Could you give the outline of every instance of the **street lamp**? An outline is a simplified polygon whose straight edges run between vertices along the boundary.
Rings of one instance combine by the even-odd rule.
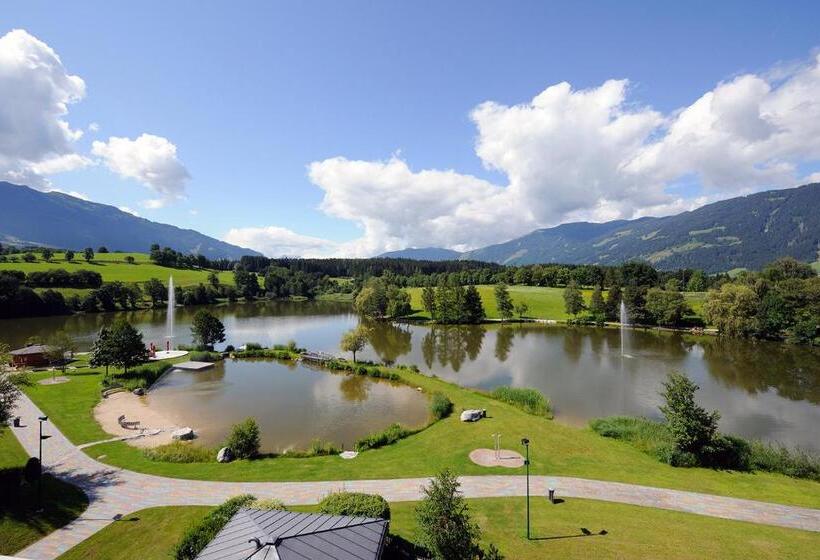
[[[526,452],[526,457],[524,463],[526,469],[526,499],[527,521],[527,539],[530,540],[530,507],[529,474],[529,439],[525,437],[521,439],[522,446],[524,445]]]
[[[39,468],[38,485],[37,496],[38,508],[42,509],[42,442],[52,436],[47,435],[43,435],[43,423],[49,420],[47,416],[38,416],[39,424],[39,454],[38,458]]]

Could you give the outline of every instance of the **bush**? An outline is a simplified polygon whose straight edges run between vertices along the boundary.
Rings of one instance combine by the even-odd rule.
[[[751,451],[749,443],[743,439],[734,436],[718,435],[708,444],[702,450],[699,463],[703,466],[718,469],[723,469],[743,471],[749,471],[751,462]]]
[[[246,420],[233,426],[232,430],[225,443],[225,447],[228,447],[236,458],[241,459],[245,459],[250,458],[258,454],[260,445],[260,434],[258,425],[253,418],[247,418]]]
[[[176,441],[171,443],[143,450],[143,454],[148,460],[172,463],[203,463],[215,461],[216,452],[210,449],[185,442]]]
[[[226,346],[225,351],[230,353],[235,351],[235,347],[231,344],[230,344]]]
[[[267,499],[256,499],[249,503],[247,507],[255,509],[264,510],[285,510],[287,509],[283,502],[276,499],[271,498]]]
[[[370,494],[354,492],[334,492],[324,497],[319,503],[319,508],[320,512],[325,514],[375,518],[379,518],[389,520],[391,516],[389,504],[382,496],[375,494]]]
[[[241,495],[228,500],[213,510],[199,523],[189,528],[175,547],[174,554],[175,560],[194,560],[196,557],[242,507],[247,507],[255,498],[251,495]]]
[[[253,342],[249,342],[245,344],[246,351],[247,350],[261,350],[264,348],[261,344]]]
[[[355,442],[354,449],[357,451],[364,451],[369,449],[373,449],[389,445],[403,438],[413,434],[415,432],[404,427],[397,423],[389,425],[385,430],[367,436]]]
[[[212,362],[216,362],[222,360],[222,356],[219,352],[203,351],[194,351],[189,353],[189,359],[193,361]]]
[[[312,456],[318,456],[337,455],[343,451],[332,442],[326,441],[317,438],[312,440],[308,452]]]
[[[691,468],[699,466],[698,457],[690,452],[680,450],[676,448],[670,448],[667,461],[669,465],[674,467]]]
[[[126,373],[113,374],[102,381],[104,388],[116,386],[122,386],[129,390],[140,388],[146,389],[159,379],[160,376],[173,367],[173,365],[165,361],[151,363],[135,367],[131,369]]]
[[[530,388],[516,388],[505,386],[501,386],[492,391],[491,396],[495,399],[510,404],[519,408],[530,414],[552,418],[551,402],[540,391]]]
[[[453,404],[447,396],[440,392],[436,392],[432,396],[430,404],[431,413],[436,420],[439,420],[448,417],[451,413],[453,409]]]
[[[750,444],[750,467],[755,470],[780,473],[791,477],[808,479],[820,482],[820,457],[803,450],[790,450],[784,446],[776,444],[769,444],[753,440]]]

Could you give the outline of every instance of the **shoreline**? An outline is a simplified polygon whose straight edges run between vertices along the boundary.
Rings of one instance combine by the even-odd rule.
[[[145,397],[138,396],[128,391],[121,391],[102,399],[93,409],[93,418],[105,432],[115,437],[130,437],[125,442],[131,446],[143,449],[155,447],[173,442],[171,432],[179,427],[160,414],[150,408],[145,402]],[[119,423],[118,418],[123,414],[128,422],[140,421],[140,430],[124,429]],[[154,430],[161,430],[157,434],[147,435]],[[146,433],[143,437],[139,437],[142,432]]]

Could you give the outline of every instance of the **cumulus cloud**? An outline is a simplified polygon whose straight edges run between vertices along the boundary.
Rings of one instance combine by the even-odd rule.
[[[339,250],[336,243],[323,239],[299,234],[283,227],[269,226],[263,227],[233,228],[223,237],[226,242],[241,246],[255,249],[270,257],[291,257],[295,256],[312,257],[320,257],[334,254]]]
[[[65,119],[69,106],[81,100],[85,95],[85,83],[80,77],[68,73],[59,57],[51,47],[25,31],[16,29],[0,37],[0,124],[0,179],[43,187],[49,183],[42,176],[89,165],[91,160],[75,153],[74,143],[82,136],[82,131],[73,129]]]
[[[107,142],[94,141],[92,145],[92,153],[101,158],[107,167],[122,177],[134,179],[158,194],[158,198],[147,200],[142,203],[147,208],[158,208],[170,202],[184,197],[186,183],[190,177],[189,173],[177,156],[177,147],[166,138],[145,133],[134,139],[119,137],[110,137]]]
[[[325,192],[320,208],[329,215],[356,222],[363,230],[362,237],[337,248],[351,255],[367,255],[402,247],[435,245],[461,249],[502,241],[535,229],[573,220],[601,221],[677,212],[737,194],[798,184],[798,165],[820,159],[820,55],[805,63],[765,75],[743,75],[718,85],[689,105],[667,115],[631,99],[628,80],[609,80],[597,87],[575,90],[566,82],[550,86],[526,103],[509,106],[490,101],[478,105],[470,115],[477,128],[476,153],[486,168],[503,172],[508,183],[500,185],[451,170],[413,169],[397,155],[386,161],[361,161],[338,156],[309,164],[309,179]],[[697,186],[682,196],[675,187],[680,180]]]

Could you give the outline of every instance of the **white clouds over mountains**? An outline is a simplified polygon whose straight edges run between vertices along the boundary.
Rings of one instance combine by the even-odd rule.
[[[363,228],[364,236],[344,246],[351,254],[364,255],[410,246],[439,246],[461,249],[502,241],[538,228],[573,220],[599,221],[678,212],[710,201],[765,188],[792,186],[809,178],[799,176],[798,165],[820,160],[820,55],[776,80],[757,75],[743,75],[718,85],[688,106],[667,115],[629,100],[628,80],[609,80],[595,88],[576,90],[564,82],[549,87],[528,102],[512,107],[488,101],[473,109],[471,117],[477,128],[476,153],[485,167],[505,173],[509,183],[502,186],[450,170],[411,170],[405,162],[395,157],[387,161],[356,161],[340,157],[314,162],[309,167],[309,179],[325,192],[320,209],[331,215],[353,221]],[[675,193],[675,181],[694,181],[700,188],[685,196]]]
[[[145,202],[146,207],[156,207],[183,196],[188,172],[176,156],[176,146],[165,138],[144,133],[135,139],[112,137],[106,142],[94,141],[91,154],[84,154],[77,145],[84,131],[73,129],[66,119],[71,105],[82,100],[86,94],[86,85],[83,79],[68,72],[57,53],[45,43],[19,28],[0,37],[0,179],[48,189],[50,185],[47,176],[101,163],[122,177],[134,179],[155,192],[159,197]],[[99,130],[98,123],[89,123],[88,130],[93,134]]]

